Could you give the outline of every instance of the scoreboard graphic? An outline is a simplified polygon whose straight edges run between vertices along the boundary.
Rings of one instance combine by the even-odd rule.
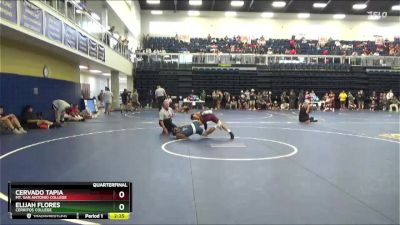
[[[49,182],[40,183],[36,182],[9,182],[8,189],[8,196],[9,200],[8,211],[12,219],[101,219],[128,220],[132,211],[132,182]]]

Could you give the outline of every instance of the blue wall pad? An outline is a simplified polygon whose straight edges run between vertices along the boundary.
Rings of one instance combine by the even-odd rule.
[[[68,102],[78,104],[81,94],[81,87],[80,83],[76,83],[69,81],[29,76],[4,73],[0,73],[0,105],[4,106],[7,113],[13,113],[18,116],[21,115],[23,108],[27,105],[33,105],[35,112],[42,112],[44,118],[53,120],[54,116],[51,106],[53,100],[58,99],[62,99]],[[35,88],[37,88],[37,94],[33,93]]]

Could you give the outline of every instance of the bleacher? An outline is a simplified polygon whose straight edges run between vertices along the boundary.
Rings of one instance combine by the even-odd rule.
[[[208,93],[216,89],[227,91],[234,95],[239,95],[240,91],[253,88],[257,90],[271,90],[274,95],[280,95],[281,91],[293,89],[296,91],[305,90],[314,90],[319,96],[331,90],[337,92],[344,90],[354,91],[362,89],[368,93],[374,91],[383,91],[393,89],[397,94],[400,83],[400,72],[389,68],[383,68],[381,70],[367,70],[363,67],[344,64],[283,64],[255,65],[251,66],[247,65],[232,65],[229,67],[222,67],[217,64],[211,65],[200,65],[184,64],[180,65],[157,62],[151,63],[145,63],[141,62],[136,70],[135,85],[142,99],[147,95],[149,89],[153,90],[159,84],[166,88],[167,92],[171,95],[178,96],[188,96],[192,89],[197,93],[204,89]]]
[[[239,53],[267,53],[268,49],[271,49],[274,54],[284,54],[287,49],[290,49],[289,39],[265,39],[265,45],[257,46],[259,39],[251,39],[247,45],[242,42],[232,38],[213,38],[209,39],[205,38],[191,38],[189,42],[182,41],[175,37],[148,37],[143,42],[143,49],[160,50],[164,50],[168,53],[172,53],[189,52],[193,53],[204,52],[210,53],[218,49],[219,52],[227,53],[231,52],[230,47],[233,45],[242,50]],[[374,41],[360,41],[354,40],[350,41],[344,40],[333,40],[329,41],[323,46],[319,47],[319,40],[305,40],[301,39],[296,41],[296,47],[298,54],[305,55],[323,55],[324,50],[327,50],[329,55],[351,55],[354,51],[360,56],[367,48],[371,53],[379,52],[379,55],[386,56],[390,53],[387,48],[378,49]],[[396,38],[394,41],[388,44],[400,44],[400,39]],[[336,46],[336,41],[340,42],[340,47]],[[343,48],[343,46],[351,46],[348,48]]]

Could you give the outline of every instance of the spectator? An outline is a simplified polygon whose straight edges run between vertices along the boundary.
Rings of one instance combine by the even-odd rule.
[[[221,107],[221,103],[223,99],[224,95],[223,94],[220,90],[217,90],[217,109],[219,110]]]
[[[345,110],[346,108],[346,101],[348,96],[347,95],[345,91],[343,89],[342,91],[339,95],[340,105],[341,103],[340,110]]]
[[[70,104],[63,100],[57,99],[58,100],[54,100],[52,104],[55,115],[55,120],[57,123],[64,122],[64,116],[67,110],[71,107]]]
[[[390,89],[388,93],[386,94],[386,98],[389,103],[389,105],[394,96],[393,91]]]
[[[353,110],[356,109],[355,101],[354,101],[355,99],[351,92],[349,90],[348,97],[348,108],[349,110]]]
[[[6,114],[3,106],[0,106],[0,127],[5,128],[15,134],[22,134],[27,133],[21,125],[17,117],[13,114]]]
[[[35,129],[39,128],[44,129],[48,129],[52,127],[53,123],[53,122],[46,120],[42,119],[41,114],[39,113],[34,113],[33,111],[33,107],[29,105],[25,107],[22,114],[22,121],[25,126],[29,129]]]
[[[400,102],[394,95],[389,106],[389,111],[391,112],[394,110],[392,109],[396,109],[393,111],[398,112],[399,112],[399,106]]]
[[[147,108],[152,108],[153,106],[153,92],[150,88],[149,91],[147,93]]]
[[[113,94],[107,86],[105,89],[105,93],[104,91],[103,95],[105,107],[105,114],[108,115],[110,114],[112,101],[113,99]]]
[[[72,104],[70,108],[65,112],[67,113],[66,118],[67,119],[71,121],[85,121],[85,120],[80,114],[80,112],[77,104]]]
[[[131,101],[132,106],[135,111],[138,109],[139,106],[140,108],[139,95],[137,91],[137,89],[134,89],[132,94]]]
[[[335,101],[336,99],[335,95],[336,96],[334,92],[332,91],[330,91],[329,96],[331,107],[332,112],[334,112],[336,107]]]
[[[289,98],[289,109],[296,109],[296,101],[297,97],[293,89],[290,91]]]
[[[218,95],[216,90],[215,89],[212,93],[211,98],[212,96],[213,102],[213,106],[216,111],[217,107],[217,103]]]
[[[108,31],[108,34],[107,31],[104,35],[104,43],[110,47],[111,47],[110,42],[110,36],[113,36],[114,35],[115,27],[116,26],[112,26]]]
[[[241,91],[241,95],[239,97],[239,109],[247,109],[248,107],[246,99],[246,95],[244,93],[242,89]]]
[[[103,90],[101,90],[97,98],[99,100],[101,108],[102,107],[104,107],[103,100],[104,102],[104,98],[103,94],[104,94]]]
[[[206,99],[206,91],[204,90],[203,89],[200,95],[200,100],[205,101]]]
[[[126,114],[128,111],[128,107],[129,97],[130,95],[128,91],[126,90],[128,89],[124,89],[120,96],[121,96],[121,98],[122,102],[120,112],[121,110],[121,115],[123,112],[124,109]]]
[[[382,92],[381,94],[380,92],[379,106],[380,104],[379,108],[384,111],[386,111],[388,107],[386,96],[387,96],[386,93]]]
[[[230,108],[230,103],[231,97],[229,92],[227,91],[224,92],[225,107],[226,109]]]
[[[230,109],[235,108],[233,109],[238,109],[238,104],[235,96],[232,96],[230,102],[230,107],[229,105]]]
[[[283,91],[282,95],[281,96],[281,109],[284,110],[288,110],[289,108],[289,98],[286,92],[287,91]]]
[[[256,101],[257,97],[256,99],[256,94],[254,89],[251,89],[251,92],[249,98],[249,110],[251,110],[255,111],[256,109],[255,105]]]
[[[370,111],[375,111],[377,109],[378,103],[377,105],[378,98],[375,91],[373,91],[371,96],[370,97],[370,102],[371,100],[370,107]]]
[[[272,109],[273,104],[272,101],[272,93],[273,92],[269,91],[266,97],[267,110],[268,109]]]
[[[159,122],[160,128],[161,126],[163,130],[163,134],[167,135],[168,134],[172,132],[172,130],[177,126],[172,122],[172,118],[176,115],[175,114],[170,106],[169,108],[169,102],[168,100],[164,100],[162,106],[162,107],[159,113]]]
[[[363,110],[364,108],[365,95],[363,91],[364,90],[359,90],[356,97],[357,102],[358,106],[358,110]]]
[[[274,53],[271,47],[269,47],[267,53],[269,55],[275,54]]]
[[[159,85],[158,85],[156,90],[155,91],[155,95],[154,93],[158,106],[159,110],[161,110],[163,102],[164,102],[165,98],[167,95],[165,89],[163,88]]]
[[[301,105],[303,104],[305,100],[304,91],[302,90],[300,90],[298,98],[298,104],[299,108],[298,106],[299,110],[300,110]]]

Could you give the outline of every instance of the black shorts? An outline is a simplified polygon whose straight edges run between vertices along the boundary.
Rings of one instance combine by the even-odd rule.
[[[177,127],[172,121],[172,119],[164,119],[163,122],[165,127],[167,128],[168,132],[172,132],[172,130],[176,127]],[[159,125],[161,126],[161,121],[159,121]]]

